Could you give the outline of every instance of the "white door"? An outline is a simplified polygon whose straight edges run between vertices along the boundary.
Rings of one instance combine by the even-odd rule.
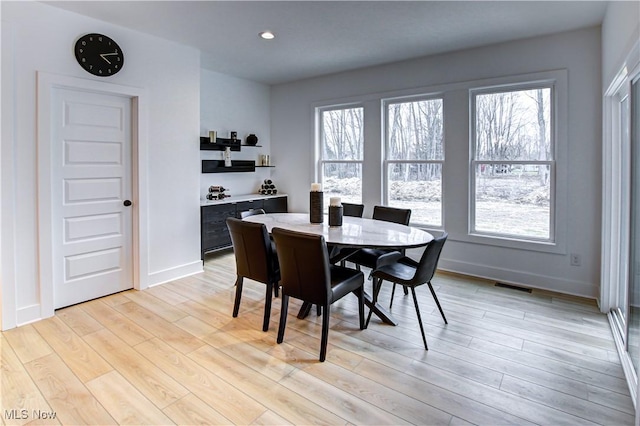
[[[54,88],[52,95],[52,147],[52,186],[52,230],[54,309],[67,306],[128,289],[133,287],[132,259],[131,152],[131,98],[85,91]]]

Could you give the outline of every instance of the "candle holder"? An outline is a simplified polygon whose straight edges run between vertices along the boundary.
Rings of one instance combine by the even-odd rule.
[[[329,219],[329,226],[342,226],[343,216],[343,206],[339,205],[340,206],[336,206],[330,205],[329,208],[328,221]]]
[[[323,213],[323,191],[310,191],[310,223],[323,223],[324,216]]]

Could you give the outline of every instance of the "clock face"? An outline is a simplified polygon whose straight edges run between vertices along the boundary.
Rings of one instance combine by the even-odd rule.
[[[88,72],[96,76],[107,77],[115,74],[122,69],[124,62],[124,56],[122,51],[116,42],[107,36],[99,34],[94,33],[87,34],[78,39],[75,45],[75,56],[79,64]]]

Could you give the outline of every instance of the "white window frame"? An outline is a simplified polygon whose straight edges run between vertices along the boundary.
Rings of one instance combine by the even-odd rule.
[[[349,109],[362,108],[363,121],[366,109],[363,103],[357,103],[341,104],[316,107],[315,112],[316,125],[317,151],[316,159],[318,157],[316,172],[315,174],[317,181],[321,182],[324,190],[324,164],[359,164],[361,169],[361,194],[363,194],[364,188],[364,166],[365,160],[364,151],[361,160],[332,160],[324,159],[324,140],[323,136],[324,132],[323,119],[323,113],[329,111],[333,111]],[[364,137],[365,137],[363,128],[363,150],[365,145]],[[326,210],[328,206],[324,206]]]
[[[431,93],[382,99],[383,122],[382,123],[384,139],[382,173],[382,187],[384,204],[389,206],[389,181],[388,170],[390,164],[439,164],[441,167],[441,194],[440,211],[441,223],[438,225],[431,223],[414,223],[413,219],[411,223],[430,229],[440,230],[445,228],[444,201],[444,175],[445,153],[445,120],[444,95],[441,93]],[[388,106],[391,104],[426,101],[430,100],[441,100],[443,107],[443,121],[442,160],[420,160],[416,159],[406,160],[391,160],[388,158],[389,146]]]
[[[469,87],[469,158],[468,177],[469,181],[468,202],[468,234],[460,240],[468,242],[534,251],[562,254],[566,254],[567,216],[567,159],[568,97],[568,83],[567,70],[558,70],[484,80]],[[551,199],[551,214],[553,239],[546,240],[534,239],[518,236],[472,232],[472,221],[475,216],[475,168],[473,153],[475,138],[474,132],[475,124],[473,93],[480,91],[505,91],[511,88],[518,89],[534,88],[547,85],[553,85],[553,93],[550,106],[552,111],[551,119],[552,123],[551,136],[553,143],[554,170],[550,172],[554,180],[550,195]],[[504,161],[497,161],[501,164],[508,163]]]
[[[555,130],[556,126],[555,105],[555,84],[551,81],[526,82],[501,86],[495,86],[470,89],[470,129],[471,133],[470,142],[470,172],[469,209],[469,233],[475,235],[535,242],[554,243],[556,222],[555,218],[556,182],[555,172],[556,168],[556,135]],[[549,238],[544,238],[529,237],[524,235],[498,233],[476,230],[476,167],[483,164],[488,165],[522,165],[549,166],[550,201],[549,222]],[[524,91],[537,89],[550,89],[550,144],[551,160],[478,160],[475,155],[476,143],[476,100],[479,95]]]

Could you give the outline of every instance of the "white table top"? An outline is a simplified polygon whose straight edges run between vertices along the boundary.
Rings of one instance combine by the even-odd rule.
[[[343,216],[343,225],[338,227],[330,227],[326,215],[322,224],[310,223],[309,214],[303,213],[273,213],[249,216],[243,220],[265,224],[269,233],[274,226],[296,231],[323,235],[327,243],[332,245],[354,247],[401,248],[412,248],[426,245],[434,238],[429,232],[413,227],[379,220]]]

